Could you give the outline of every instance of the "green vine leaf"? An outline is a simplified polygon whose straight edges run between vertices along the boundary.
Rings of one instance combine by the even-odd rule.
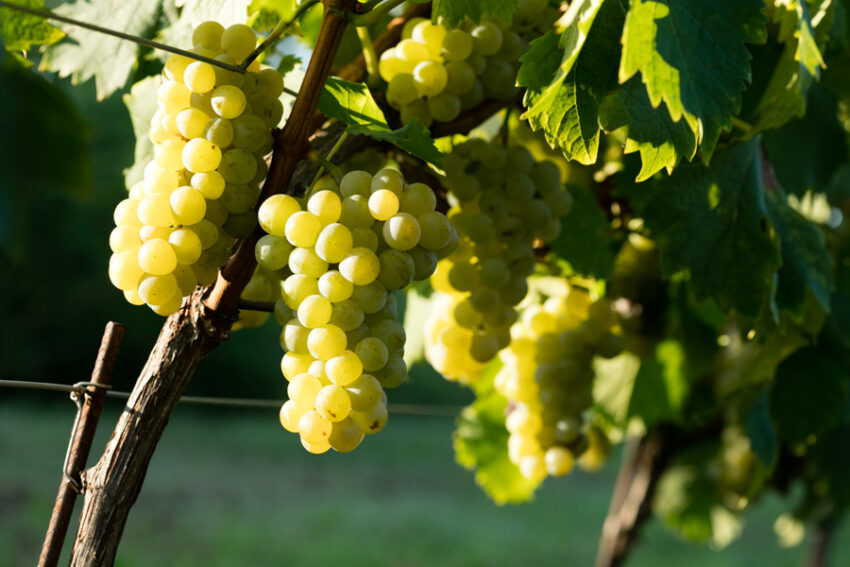
[[[550,31],[533,43],[531,50],[521,58],[523,63],[518,76],[518,85],[527,87],[524,102],[528,109],[523,115],[533,130],[543,130],[550,146],[560,148],[566,157],[589,165],[596,161],[599,144],[599,111],[604,97],[616,84],[616,65],[620,52],[620,44],[616,41],[624,21],[624,12],[617,0],[595,1],[574,3],[566,15],[568,26],[561,37]]]
[[[772,21],[779,25],[778,40],[785,44],[785,48],[761,99],[755,111],[754,132],[777,128],[796,117],[805,115],[807,94],[813,82],[819,79],[821,70],[826,67],[821,53],[834,17],[835,3],[830,0],[773,0],[769,2],[772,11]]]
[[[62,77],[70,76],[74,85],[95,77],[97,98],[102,99],[126,85],[141,50],[137,44],[111,36],[77,27],[69,27],[69,39],[51,46],[46,50],[40,66],[42,70],[55,71]],[[161,1],[131,0],[116,3],[110,0],[80,0],[57,7],[56,12],[83,21],[93,23],[106,28],[144,37],[149,37],[153,26],[157,23],[161,9]]]
[[[441,20],[454,27],[463,19],[468,18],[475,22],[479,22],[484,15],[499,20],[505,24],[510,24],[514,12],[520,0],[434,0],[432,4],[432,18],[434,22]]]
[[[652,106],[657,107],[664,101],[672,119],[677,122],[683,118],[699,140],[705,161],[710,161],[721,132],[732,130],[732,118],[740,109],[743,90],[751,79],[749,43],[762,43],[767,39],[761,0],[719,0],[708,2],[701,0],[634,0],[627,16],[622,38],[623,48],[619,77],[622,84],[639,72],[646,86]]]
[[[427,162],[442,168],[442,154],[437,148],[428,130],[417,120],[413,120],[405,126],[396,130],[391,130],[387,124],[386,118],[366,85],[362,83],[355,83],[334,77],[329,77],[317,107],[325,116],[339,120],[348,125],[347,131],[352,134],[364,135],[390,143]]]
[[[796,317],[802,317],[805,305],[806,289],[811,292],[824,311],[829,312],[831,307],[831,294],[833,286],[832,275],[833,262],[826,245],[824,235],[818,227],[791,208],[783,191],[777,189],[766,192],[767,211],[773,227],[780,239],[782,266],[779,270],[775,302],[780,309],[786,309]]]
[[[717,153],[710,168],[700,164],[688,164],[677,169],[672,176],[656,181],[652,193],[632,196],[661,251],[662,269],[667,276],[682,272],[689,273],[696,298],[712,297],[723,310],[735,309],[742,314],[755,317],[773,289],[774,274],[781,264],[781,257],[771,229],[762,185],[759,140],[755,139],[748,142],[734,145]]]
[[[475,470],[475,482],[499,505],[510,503],[520,503],[530,500],[539,483],[525,478],[514,463],[510,461],[508,453],[508,433],[505,427],[505,414],[507,407],[507,400],[496,392],[492,385],[493,379],[501,364],[496,358],[479,376],[476,386],[476,400],[461,413],[457,420],[457,427],[452,437],[457,463],[470,470]]]
[[[151,120],[157,108],[157,98],[156,94],[161,82],[161,76],[150,76],[132,86],[130,93],[123,95],[123,101],[129,113],[136,141],[133,165],[124,171],[125,177],[125,183],[128,190],[137,182],[143,179],[145,166],[154,158],[154,146],[150,139],[149,133]]]
[[[613,237],[612,230],[607,218],[594,197],[585,187],[578,185],[567,185],[566,190],[573,199],[573,206],[563,220],[561,232],[558,237],[551,245],[552,252],[559,258],[567,262],[572,272],[600,279],[607,279],[614,267]]]
[[[609,132],[625,126],[627,135],[623,153],[640,152],[642,167],[636,179],[637,182],[645,181],[664,168],[669,175],[683,158],[690,161],[697,152],[697,140],[685,121],[674,122],[663,102],[656,108],[652,107],[645,88],[638,75],[628,81],[605,99],[600,110],[600,121],[604,129]]]
[[[56,42],[64,37],[64,33],[51,25],[43,18],[16,10],[5,8],[0,8],[0,35],[2,35],[5,46],[9,51],[21,51],[26,52],[36,45],[48,45]],[[38,9],[44,9],[44,0],[16,0],[16,4]]]

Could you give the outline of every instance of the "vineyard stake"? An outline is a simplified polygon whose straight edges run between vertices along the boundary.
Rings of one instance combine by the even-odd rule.
[[[72,396],[78,404],[78,412],[71,436],[58,492],[38,563],[39,567],[53,567],[57,565],[69,525],[77,495],[83,490],[80,483],[80,472],[84,467],[89,454],[105,397],[106,390],[109,386],[116,361],[118,351],[125,329],[123,325],[110,321],[106,326],[90,381],[83,389],[73,392]]]

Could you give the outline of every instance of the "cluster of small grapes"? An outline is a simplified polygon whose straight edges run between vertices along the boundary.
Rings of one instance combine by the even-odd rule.
[[[453,254],[439,264],[431,282],[434,289],[446,296],[439,296],[425,330],[426,356],[433,367],[449,379],[468,382],[474,379],[486,363],[510,342],[510,327],[517,319],[516,307],[525,297],[528,290],[527,278],[534,271],[535,261],[533,242],[537,239],[548,243],[560,233],[560,219],[571,207],[571,197],[562,187],[560,170],[550,162],[536,162],[524,147],[506,148],[479,140],[470,140],[456,147],[444,161],[447,174],[445,182],[452,207],[448,216],[460,235],[459,246]]]
[[[467,20],[454,29],[422,19],[412,19],[406,24],[399,44],[381,54],[378,72],[388,84],[386,92],[387,102],[401,113],[401,121],[406,124],[414,117],[427,127],[435,120],[442,122],[454,120],[462,110],[474,106],[486,98],[501,100],[510,99],[518,93],[515,81],[521,55],[529,45],[516,33],[503,27],[498,21],[483,18],[477,25]]]
[[[388,418],[384,389],[399,386],[408,372],[403,357],[405,331],[397,319],[396,301],[392,292],[431,275],[439,259],[449,255],[457,244],[457,234],[444,215],[435,211],[436,199],[433,191],[423,183],[406,184],[398,171],[386,168],[373,176],[361,170],[346,174],[338,185],[330,178],[321,179],[303,205],[291,196],[275,195],[264,201],[259,210],[259,223],[268,234],[259,239],[254,252],[260,267],[282,274],[281,297],[274,316],[282,323],[281,345],[285,351],[280,367],[288,382],[288,401],[281,407],[280,420],[286,430],[299,433],[304,447],[312,453],[322,453],[332,448],[340,452],[352,451],[367,434],[382,430]]]
[[[570,473],[577,455],[585,468],[595,469],[601,466],[610,445],[602,430],[586,424],[584,414],[592,406],[593,356],[609,358],[622,352],[622,340],[616,332],[616,317],[608,300],[592,301],[586,292],[565,285],[564,289],[546,299],[542,304],[536,303],[527,307],[511,330],[511,344],[499,354],[503,364],[495,378],[494,387],[510,401],[506,424],[510,434],[508,448],[510,460],[518,466],[524,477],[540,481],[548,475],[561,476]]]
[[[259,185],[268,170],[263,156],[272,149],[271,129],[282,117],[281,95],[283,88],[282,76],[272,68],[261,69],[259,63],[253,61],[245,73],[227,70],[180,55],[171,55],[165,63],[163,82],[158,91],[158,109],[152,117],[149,136],[155,147],[154,159],[145,167],[144,180],[132,186],[128,197],[117,205],[114,216],[116,227],[110,236],[111,257],[108,271],[112,282],[133,305],[148,304],[157,314],[168,315],[178,310],[184,298],[197,286],[214,282],[218,268],[228,259],[234,239],[247,236],[256,225],[255,205],[260,192]],[[249,26],[238,24],[226,28],[210,20],[199,25],[193,32],[194,52],[233,65],[243,60],[256,47],[256,36]]]

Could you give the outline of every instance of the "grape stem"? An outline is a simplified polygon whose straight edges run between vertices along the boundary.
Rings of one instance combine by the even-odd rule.
[[[319,0],[305,0],[297,9],[294,15],[287,21],[282,20],[277,25],[263,42],[252,51],[239,66],[244,71],[260,54],[271,46],[299,19],[310,9],[314,6],[319,3]]]
[[[367,73],[367,84],[374,87],[378,82],[380,77],[379,72],[378,57],[368,29],[367,27],[356,27],[356,32],[361,43],[364,60]]]
[[[348,136],[348,131],[343,131],[339,138],[329,151],[325,159],[328,164],[330,161],[345,141]],[[307,199],[311,196],[315,186],[322,174],[323,167],[318,170],[313,178],[304,198]],[[338,167],[333,166],[336,171],[331,174],[342,174]]]
[[[357,28],[370,26],[376,23],[393,9],[403,3],[405,0],[373,0],[365,5],[366,11],[360,14],[349,16],[349,23]]]
[[[130,34],[81,21],[46,10],[41,10],[3,1],[0,1],[0,7],[16,10],[47,19],[59,21],[136,43],[143,46],[180,55],[189,58],[201,61],[221,68],[240,73],[245,73],[245,69],[195,53]]]

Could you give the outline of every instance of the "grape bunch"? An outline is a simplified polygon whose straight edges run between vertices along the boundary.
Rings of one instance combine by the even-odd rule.
[[[405,331],[397,319],[396,299],[392,292],[431,275],[439,259],[449,255],[457,244],[457,234],[444,215],[435,211],[436,194],[423,183],[406,184],[398,171],[386,168],[373,176],[364,171],[349,171],[338,184],[329,178],[321,179],[303,203],[289,195],[274,195],[261,204],[258,221],[267,234],[256,243],[255,254],[260,267],[282,273],[281,296],[275,315],[282,325],[281,344],[285,352],[280,366],[288,384],[288,399],[280,410],[280,422],[287,431],[299,433],[304,447],[312,453],[322,453],[331,448],[344,453],[356,448],[365,435],[382,430],[388,419],[384,389],[399,386],[408,372],[403,357]]]
[[[378,71],[387,84],[386,97],[388,104],[401,112],[401,121],[406,124],[415,117],[427,127],[435,120],[442,122],[454,120],[462,110],[472,107],[486,98],[508,100],[518,93],[515,81],[521,55],[529,45],[516,33],[495,20],[483,18],[479,25],[467,20],[454,29],[442,24],[435,24],[423,19],[412,19],[406,24],[399,44],[381,54]]]
[[[558,289],[542,303],[534,303],[524,310],[521,317],[511,329],[512,341],[499,355],[503,365],[494,379],[494,388],[510,402],[505,425],[509,432],[508,450],[510,460],[517,465],[524,477],[538,481],[548,476],[563,476],[570,472],[578,455],[583,467],[594,470],[601,466],[610,447],[608,440],[602,431],[586,422],[585,414],[592,404],[593,356],[614,357],[622,351],[622,341],[618,333],[616,316],[608,300],[593,301],[587,293],[575,287],[569,287],[561,280],[564,289]]]
[[[534,271],[535,259],[533,244],[535,240],[552,241],[560,231],[560,218],[570,209],[571,197],[562,188],[560,170],[550,162],[536,162],[524,147],[507,148],[475,139],[457,146],[444,160],[447,175],[445,183],[452,208],[449,212],[449,218],[459,234],[459,245],[454,253],[439,263],[430,283],[438,294],[433,313],[427,322],[425,332],[426,356],[431,365],[448,379],[470,382],[478,375],[483,366],[510,342],[510,327],[518,317],[515,308],[528,293],[527,277]]]
[[[282,118],[282,105],[278,99],[283,89],[282,75],[253,61],[244,73],[227,70],[180,55],[171,55],[165,63],[163,80],[157,92],[158,108],[151,120],[149,135],[154,145],[154,158],[145,166],[144,179],[130,189],[129,196],[116,206],[114,217],[116,227],[110,235],[110,279],[132,305],[148,304],[157,314],[168,315],[178,310],[184,298],[199,284],[206,285],[215,281],[217,270],[228,259],[234,241],[251,233],[256,225],[255,206],[267,168],[264,157],[272,148],[271,130]],[[227,28],[209,20],[193,29],[194,52],[235,66],[256,47],[256,36],[250,27],[238,23]]]

